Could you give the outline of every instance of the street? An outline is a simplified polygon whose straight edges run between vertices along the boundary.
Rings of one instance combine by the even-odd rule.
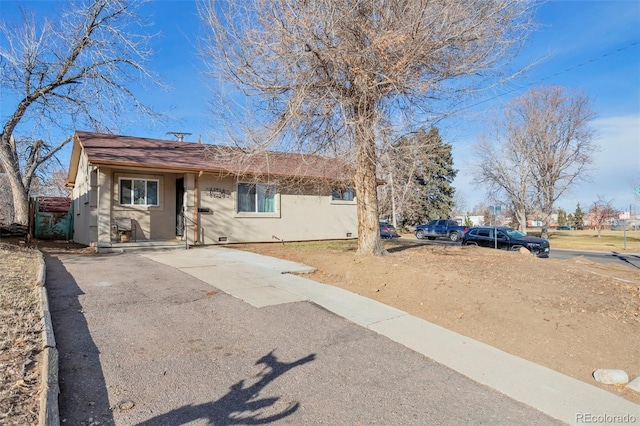
[[[565,260],[580,256],[595,262],[604,263],[610,263],[615,262],[626,265],[631,267],[640,269],[640,253],[623,253],[616,251],[586,251],[566,249],[555,249],[552,245],[549,258]],[[419,244],[434,245],[458,246],[462,243],[456,242],[452,242],[446,239],[426,240],[420,240],[416,238],[408,237],[404,237],[400,239],[406,241],[414,241]]]

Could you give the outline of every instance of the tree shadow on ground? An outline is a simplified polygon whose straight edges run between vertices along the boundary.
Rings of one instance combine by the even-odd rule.
[[[637,265],[631,262],[627,257],[631,257],[635,259],[633,260],[640,259],[640,256],[632,255],[624,255],[614,251],[612,251],[612,256],[617,258],[621,261],[625,263],[629,266],[639,269],[640,269],[640,266]]]
[[[46,284],[56,344],[59,356],[59,380],[60,394],[58,398],[60,418],[67,424],[81,424],[90,423],[90,418],[102,425],[114,425],[114,418],[110,408],[105,380],[100,362],[100,353],[91,335],[79,298],[84,293],[59,258],[45,251],[46,275]]]
[[[448,254],[448,247],[462,247],[462,243],[453,243],[448,241],[438,240],[423,240],[417,241],[413,240],[406,241],[392,240],[386,247],[386,251],[389,253],[396,253],[408,250],[421,248],[425,250],[440,250],[439,253],[444,254]]]
[[[261,392],[267,385],[293,368],[315,360],[316,355],[312,354],[291,363],[280,362],[272,351],[257,361],[255,365],[265,364],[263,370],[258,374],[259,380],[252,385],[245,387],[245,380],[241,380],[231,386],[229,392],[217,400],[197,405],[187,405],[158,416],[138,424],[138,426],[167,425],[179,425],[202,419],[208,420],[210,425],[221,426],[241,424],[248,425],[267,424],[289,416],[298,410],[299,406],[298,402],[289,403],[287,407],[274,414],[265,415],[269,408],[274,406],[280,398],[276,397],[259,398]]]
[[[420,247],[424,247],[428,244],[417,242],[395,241],[392,240],[386,247],[387,252],[392,253],[400,252],[406,250]]]

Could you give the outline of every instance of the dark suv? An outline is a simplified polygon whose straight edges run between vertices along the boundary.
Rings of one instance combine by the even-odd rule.
[[[539,257],[548,257],[550,248],[548,240],[527,235],[517,230],[507,227],[499,226],[501,227],[473,227],[463,236],[462,245],[470,246],[474,245],[484,247],[495,248],[497,243],[497,248],[507,250],[518,250],[522,247],[526,248]],[[498,234],[494,234],[494,229]]]
[[[396,228],[392,225],[385,222],[381,222],[379,223],[380,229],[380,236],[382,239],[386,239],[399,238],[400,236],[397,232]]]

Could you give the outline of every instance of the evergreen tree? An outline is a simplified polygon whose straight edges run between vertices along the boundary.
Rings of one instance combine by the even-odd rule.
[[[453,197],[455,190],[451,185],[458,171],[453,168],[452,146],[443,142],[437,128],[432,126],[428,132],[423,130],[399,140],[389,148],[387,162],[384,166],[387,170],[387,176],[392,175],[397,215],[401,218],[401,226],[411,225],[435,218],[446,218],[450,217],[454,203]],[[380,210],[384,212],[388,203],[383,195],[380,200],[383,205]],[[390,194],[389,190],[386,195]]]
[[[422,191],[424,195],[419,211],[425,219],[442,218],[446,218],[450,217],[454,204],[453,197],[456,189],[451,185],[457,174],[457,170],[453,169],[453,165],[452,146],[443,142],[436,127],[431,127],[430,132],[423,136],[427,138],[428,161],[424,161],[421,168],[415,177],[418,184],[422,187]]]
[[[465,214],[464,226],[470,227],[474,226],[473,223],[473,222],[470,218],[468,214],[466,216]]]
[[[567,213],[562,209],[558,209],[558,216],[557,223],[558,221],[558,226],[567,226],[568,222],[567,221]]]
[[[583,219],[584,214],[583,213],[580,207],[580,204],[578,203],[575,211],[573,215],[573,227],[578,230],[582,230],[584,226]]]

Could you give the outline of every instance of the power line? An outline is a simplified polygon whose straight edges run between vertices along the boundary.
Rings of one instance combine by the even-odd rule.
[[[640,45],[640,41],[636,41],[625,46],[590,59],[561,71],[555,73],[541,78],[536,81],[523,85],[494,96],[461,108],[456,111],[456,113],[493,100],[512,93],[519,91],[528,87],[536,85],[544,81],[558,76],[565,73],[569,72],[598,61],[602,59],[631,48]]]

